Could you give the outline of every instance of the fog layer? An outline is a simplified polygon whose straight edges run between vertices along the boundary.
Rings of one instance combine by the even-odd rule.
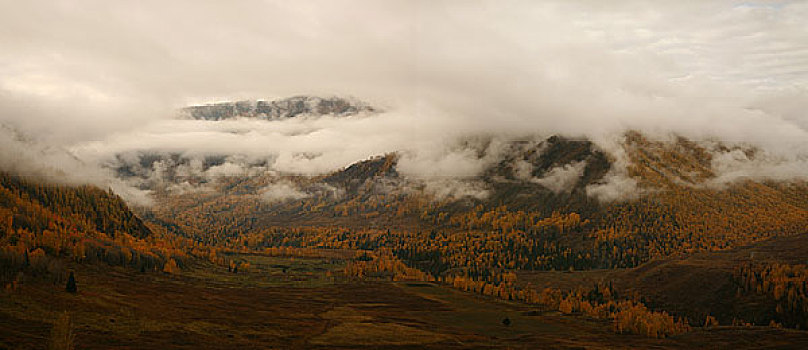
[[[764,159],[746,160],[737,155],[715,160],[723,180],[753,177],[788,179],[808,175],[808,26],[808,3],[795,1],[646,3],[635,1],[611,2],[608,7],[597,1],[258,1],[222,2],[215,1],[65,2],[0,2],[0,122],[45,149],[65,150],[68,160],[25,154],[11,136],[3,143],[2,166],[13,171],[57,168],[94,183],[104,172],[74,170],[107,166],[121,153],[143,150],[204,154],[237,154],[265,161],[272,170],[305,174],[324,173],[368,157],[393,151],[402,151],[401,172],[414,176],[475,176],[498,155],[495,142],[481,155],[457,140],[479,135],[505,140],[555,134],[592,138],[606,150],[627,128],[662,137],[674,133],[694,139],[712,139],[753,145],[763,150]],[[300,94],[354,97],[383,110],[382,114],[361,118],[306,118],[269,122],[245,120],[210,122],[175,119],[177,110],[185,105],[236,99],[270,99]],[[562,192],[571,169],[559,169],[558,173],[542,180]],[[82,165],[67,165],[73,159]]]

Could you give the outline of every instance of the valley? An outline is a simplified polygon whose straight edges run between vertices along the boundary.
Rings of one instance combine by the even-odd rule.
[[[0,350],[185,349],[808,349],[808,26],[808,0],[703,1],[431,0],[71,1],[0,1]]]
[[[44,349],[50,336],[51,322],[63,312],[70,313],[76,347],[84,349],[105,349],[111,347],[138,349],[169,348],[187,349],[272,348],[535,348],[689,348],[710,344],[715,347],[750,348],[802,348],[808,344],[806,332],[755,326],[719,326],[662,339],[633,335],[614,334],[612,323],[583,316],[567,315],[538,306],[465,293],[434,283],[420,282],[356,281],[341,275],[343,260],[250,255],[243,257],[253,263],[249,272],[231,273],[225,268],[202,263],[189,267],[181,276],[94,265],[73,265],[80,291],[75,295],[64,292],[61,286],[32,278],[14,292],[0,294],[0,346],[5,348]],[[506,318],[511,322],[506,326],[501,322]]]
[[[700,186],[716,176],[707,168],[689,180],[661,169],[663,164],[675,164],[674,169],[696,169],[709,151],[683,141],[655,143],[630,132],[623,147],[632,154],[631,177],[647,191],[638,198],[612,202],[597,201],[585,192],[607,173],[608,159],[590,143],[553,137],[530,145],[518,144],[482,178],[453,184],[464,187],[475,181],[488,185],[487,197],[441,198],[423,186],[429,185],[398,174],[398,154],[375,157],[321,177],[293,177],[275,174],[222,178],[201,186],[207,190],[174,193],[155,187],[156,205],[131,209],[114,193],[87,186],[54,185],[8,175],[2,176],[3,286],[0,302],[4,348],[44,348],[67,336],[78,349],[123,346],[130,348],[448,348],[687,348],[707,346],[742,348],[803,348],[808,340],[805,330],[808,233],[808,188],[804,182],[734,182],[723,188]],[[558,193],[519,174],[532,166],[534,179],[570,166],[582,167],[575,183]],[[279,184],[306,195],[269,202],[259,197]],[[68,271],[76,276],[78,293],[65,292]]]

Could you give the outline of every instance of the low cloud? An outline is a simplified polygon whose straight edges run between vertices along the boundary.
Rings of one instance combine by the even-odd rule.
[[[152,205],[151,191],[138,189],[113,176],[110,170],[87,164],[66,150],[56,147],[44,145],[9,127],[0,124],[0,170],[31,180],[48,183],[73,185],[84,184],[90,184],[103,188],[110,188],[130,204],[137,206],[148,206]]]
[[[424,192],[430,194],[437,200],[458,200],[466,198],[472,198],[480,200],[486,199],[490,192],[482,182],[471,180],[462,180],[446,178],[447,179],[432,179],[424,181]]]
[[[612,165],[609,171],[597,182],[586,186],[585,190],[588,196],[595,198],[602,202],[611,202],[628,200],[639,197],[643,194],[643,190],[639,188],[637,180],[629,176],[628,171],[629,159],[624,146],[626,140],[623,135],[613,135],[615,134],[601,137],[594,140],[596,145],[611,158]]]
[[[740,148],[732,150],[713,152],[712,167],[717,176],[709,181],[708,185],[720,186],[742,180],[780,180],[808,180],[808,157],[804,156],[782,155],[775,155],[765,151],[750,152]]]
[[[309,197],[310,195],[300,190],[291,182],[276,182],[266,187],[259,191],[262,200],[271,203],[281,202],[289,200],[298,200]]]
[[[555,193],[567,192],[572,190],[581,177],[586,166],[586,162],[582,161],[563,165],[550,169],[543,177],[532,179],[532,182],[539,184],[549,189]]]
[[[636,180],[627,176],[619,171],[613,171],[605,175],[603,181],[586,187],[586,191],[587,195],[596,198],[602,202],[607,202],[622,201],[638,197],[641,194]]]
[[[24,133],[46,153],[62,149],[66,155],[43,155],[16,144],[3,144],[1,166],[10,172],[64,174],[72,181],[105,185],[113,178],[109,166],[136,161],[124,156],[151,152],[177,154],[191,159],[212,156],[244,158],[206,167],[198,179],[199,163],[150,166],[142,171],[153,176],[133,185],[133,191],[176,170],[174,184],[187,182],[192,187],[228,174],[253,174],[253,170],[298,174],[323,174],[375,155],[401,151],[400,170],[403,176],[473,178],[498,159],[498,147],[478,140],[509,140],[532,135],[561,135],[601,140],[634,128],[644,133],[674,133],[695,140],[713,139],[753,145],[766,154],[766,160],[718,159],[718,178],[797,178],[808,172],[808,120],[804,112],[808,95],[804,21],[808,8],[803,2],[672,2],[639,5],[630,1],[602,6],[594,2],[544,1],[316,1],[312,3],[264,2],[224,3],[200,1],[118,3],[97,0],[83,6],[43,5],[36,2],[7,2],[0,5],[0,123]],[[364,118],[305,118],[271,121],[241,119],[215,122],[175,119],[178,109],[194,103],[247,99],[271,99],[302,94],[352,96],[386,112]],[[588,191],[608,199],[633,187],[617,163],[607,182]]]

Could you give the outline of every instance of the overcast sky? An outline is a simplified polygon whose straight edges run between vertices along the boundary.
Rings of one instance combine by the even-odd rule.
[[[95,157],[130,148],[168,148],[219,147],[237,152],[260,149],[277,154],[294,151],[331,152],[329,160],[312,165],[290,164],[287,169],[323,171],[378,153],[409,147],[435,153],[433,145],[455,135],[479,132],[529,133],[538,132],[597,137],[629,128],[677,133],[696,138],[713,136],[733,141],[751,142],[775,150],[800,153],[808,151],[808,2],[804,1],[306,1],[0,1],[0,121],[39,139]],[[233,126],[186,124],[168,120],[176,109],[188,104],[237,99],[269,99],[300,94],[354,96],[389,112],[373,121],[337,123],[332,120],[257,127],[251,137],[234,139],[232,134],[215,132]],[[301,137],[289,138],[283,131],[303,127],[316,131]],[[424,167],[442,168],[425,160]]]

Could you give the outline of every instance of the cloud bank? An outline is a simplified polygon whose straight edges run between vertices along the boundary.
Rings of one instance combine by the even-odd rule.
[[[307,174],[325,173],[374,155],[403,150],[400,170],[411,176],[475,176],[496,157],[495,144],[479,155],[476,146],[457,145],[471,135],[499,135],[503,140],[554,134],[589,137],[604,146],[628,128],[654,135],[680,134],[693,139],[715,139],[753,144],[781,163],[777,178],[808,175],[805,159],[808,149],[808,39],[808,3],[796,1],[647,3],[630,0],[604,5],[596,1],[306,1],[248,1],[233,3],[210,1],[145,1],[126,3],[97,0],[78,5],[61,2],[3,2],[0,9],[0,123],[19,130],[47,148],[67,150],[90,169],[115,162],[117,155],[138,151],[176,152],[191,157],[210,154],[245,157],[246,161],[221,164],[209,176],[225,176],[243,171],[246,164],[259,163],[273,171]],[[195,103],[241,99],[269,99],[300,94],[353,96],[387,112],[370,118],[306,118],[268,122],[245,120],[210,122],[175,119],[177,109]],[[771,177],[770,168],[734,158],[715,163],[732,177],[744,176]],[[5,168],[17,169],[41,156],[33,154],[4,161]],[[80,172],[57,161],[56,165],[89,181],[101,172]],[[12,154],[18,146],[3,144],[3,153]]]

